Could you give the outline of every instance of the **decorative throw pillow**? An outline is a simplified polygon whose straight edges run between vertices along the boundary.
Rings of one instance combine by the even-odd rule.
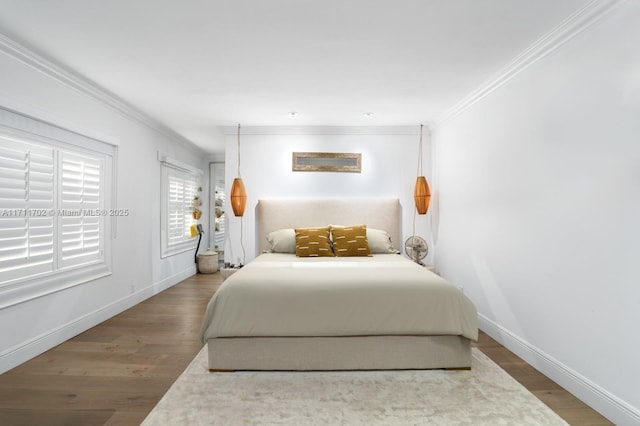
[[[321,257],[334,256],[330,243],[329,234],[330,236],[330,227],[323,227],[319,228],[295,228],[295,254],[299,257]]]
[[[289,253],[293,254],[296,250],[296,245],[295,230],[292,228],[288,228],[286,229],[282,229],[271,232],[265,237],[269,243],[271,247],[271,252],[276,253]]]
[[[394,248],[389,233],[383,230],[367,227],[366,228],[366,234],[370,250],[372,254],[399,254],[400,252]],[[331,229],[338,228],[343,228],[346,226],[329,224]]]
[[[371,253],[367,238],[367,232],[365,224],[359,226],[331,227],[331,233],[335,255],[340,257],[353,256],[369,256]]]

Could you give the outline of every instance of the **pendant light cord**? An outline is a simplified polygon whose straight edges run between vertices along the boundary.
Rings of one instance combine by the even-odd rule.
[[[242,264],[243,266],[246,262],[246,258],[245,249],[243,242],[243,219],[244,218],[240,217],[240,242],[242,250],[243,256],[243,260]]]
[[[422,176],[422,140],[423,128],[423,124],[421,124],[420,127],[419,149],[418,158],[417,177]],[[415,237],[415,233],[416,213],[417,210],[414,205],[413,215],[412,232],[412,242]]]
[[[240,127],[241,129],[240,123],[238,123],[237,140],[237,166],[238,178],[240,178],[241,177],[240,172]]]
[[[423,176],[422,163],[422,155],[423,151],[422,147],[423,143],[422,144],[423,136],[423,124],[421,124],[420,127],[419,149],[418,158],[418,163],[417,176]]]
[[[413,217],[412,233],[412,237],[415,237],[415,230],[416,214],[416,210],[418,210],[414,208]]]

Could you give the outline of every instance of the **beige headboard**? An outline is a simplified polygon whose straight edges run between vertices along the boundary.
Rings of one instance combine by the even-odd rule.
[[[394,247],[399,248],[399,237],[401,233],[401,215],[399,199],[393,198],[325,198],[321,199],[312,198],[308,199],[262,199],[258,201],[256,209],[256,230],[258,254],[270,248],[265,235],[275,230],[288,228],[326,226],[330,224],[341,225],[355,225],[364,224],[370,227],[384,230],[389,233]]]

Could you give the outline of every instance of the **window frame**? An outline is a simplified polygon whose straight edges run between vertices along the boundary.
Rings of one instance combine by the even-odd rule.
[[[171,242],[169,225],[170,205],[170,178],[172,174],[182,174],[191,177],[195,188],[193,195],[199,195],[198,189],[201,187],[201,181],[202,171],[196,168],[168,157],[160,157],[161,165],[161,219],[160,223],[161,233],[161,258],[167,258],[190,250],[194,250],[197,246],[197,238],[190,238],[175,242]],[[192,201],[185,198],[184,203],[185,212],[188,211],[189,217],[193,210],[192,205]],[[185,236],[191,224],[198,224],[197,220],[190,218],[184,230]]]
[[[54,188],[53,197],[53,266],[51,270],[30,275],[25,275],[0,282],[0,309],[18,304],[111,275],[112,247],[112,231],[115,227],[115,217],[102,217],[100,227],[100,258],[79,264],[63,266],[59,264],[61,244],[61,222],[58,212],[58,201],[61,197],[59,186],[62,172],[60,165],[62,153],[99,158],[102,165],[101,178],[104,184],[100,189],[100,210],[108,212],[115,206],[115,168],[117,153],[116,146],[42,121],[0,108],[0,133],[3,138],[38,147],[53,150],[54,154],[53,169]]]

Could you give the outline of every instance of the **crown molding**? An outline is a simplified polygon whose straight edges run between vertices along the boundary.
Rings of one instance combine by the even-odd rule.
[[[22,45],[0,32],[0,51],[39,72],[61,83],[98,101],[124,116],[134,120],[159,133],[190,150],[200,154],[204,152],[201,148],[182,136],[139,110],[112,93],[101,87],[97,84],[54,62],[29,48]]]
[[[437,120],[433,123],[432,130],[460,114],[485,97],[503,85],[518,74],[537,62],[600,20],[614,8],[627,0],[594,0],[589,3],[571,15],[551,31],[539,39],[517,56],[495,75],[476,89],[447,111]]]
[[[413,126],[249,126],[241,128],[241,135],[419,135],[419,125]],[[220,126],[219,128],[225,136],[237,135],[237,126]],[[428,132],[428,126],[426,131]]]

